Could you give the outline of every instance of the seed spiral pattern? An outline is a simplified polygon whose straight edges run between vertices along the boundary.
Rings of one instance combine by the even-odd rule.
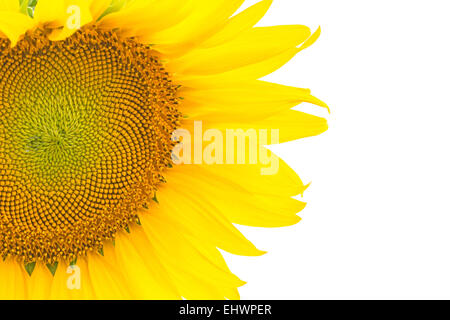
[[[164,182],[163,172],[171,164],[172,133],[179,125],[181,116],[178,110],[177,88],[150,47],[136,42],[132,39],[123,39],[113,31],[103,31],[93,25],[79,30],[65,41],[51,42],[45,29],[30,32],[12,49],[8,40],[0,40],[0,254],[5,258],[9,256],[20,258],[25,263],[40,261],[50,264],[63,260],[70,262],[90,250],[102,250],[104,241],[113,240],[117,232],[138,221],[136,210],[154,196],[159,183]]]

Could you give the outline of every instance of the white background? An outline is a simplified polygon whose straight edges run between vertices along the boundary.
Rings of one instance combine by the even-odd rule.
[[[316,44],[301,53],[282,69],[269,76],[268,80],[312,89],[313,94],[330,104],[332,115],[307,105],[298,108],[329,117],[330,130],[323,135],[277,146],[273,149],[296,170],[305,182],[313,181],[304,198],[309,205],[299,214],[303,219],[297,226],[280,229],[266,229],[239,227],[260,249],[270,251],[265,256],[253,258],[226,255],[231,270],[248,283],[240,290],[242,299],[381,299],[410,298],[450,298],[450,244],[449,175],[450,59],[450,2],[446,0],[417,1],[413,0],[275,0],[268,14],[259,25],[302,24],[315,28],[321,25],[323,34]]]

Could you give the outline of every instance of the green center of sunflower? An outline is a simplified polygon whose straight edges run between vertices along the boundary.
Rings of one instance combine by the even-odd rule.
[[[10,48],[9,41],[0,40],[0,255],[21,258],[25,264],[37,261],[53,264],[61,260],[71,261],[91,250],[102,251],[104,241],[113,240],[117,232],[138,221],[137,209],[153,197],[159,183],[164,182],[163,171],[170,166],[172,146],[171,134],[179,125],[180,114],[177,109],[176,87],[150,48],[129,39],[122,39],[113,32],[100,31],[95,26],[80,30],[64,41],[51,42],[41,30],[28,34],[14,48]]]
[[[19,105],[15,105],[16,112],[10,115],[13,120],[8,128],[11,146],[16,154],[20,154],[22,160],[20,164],[28,169],[29,173],[33,172],[36,177],[45,177],[47,183],[57,178],[61,184],[60,180],[80,173],[80,170],[86,170],[94,164],[94,157],[98,158],[92,152],[94,148],[101,148],[99,139],[101,114],[96,111],[95,104],[99,97],[91,96],[86,99],[74,97],[56,97],[49,93],[43,97],[38,97],[33,101],[24,99]]]

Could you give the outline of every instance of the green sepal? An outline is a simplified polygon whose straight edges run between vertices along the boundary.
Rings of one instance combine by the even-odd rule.
[[[48,264],[46,265],[49,270],[54,277],[55,274],[58,266],[58,262],[54,262],[53,264]]]
[[[151,199],[154,201],[159,204],[159,202],[157,198],[156,193],[155,193],[153,198]]]
[[[77,257],[68,264],[71,266],[75,266],[77,262]]]
[[[131,233],[128,225],[124,227],[126,228],[123,229],[125,229],[127,233]]]
[[[30,262],[32,263],[25,264],[25,269],[31,278],[31,276],[35,268],[36,264],[36,262]]]
[[[102,19],[105,16],[111,13],[113,13],[119,11],[123,6],[124,5],[124,1],[122,0],[112,0],[112,1],[110,5],[100,16],[97,20],[98,21]]]
[[[103,256],[104,256],[104,252],[103,247],[102,247],[98,249],[98,253]]]
[[[27,13],[28,5],[28,0],[20,0],[20,12],[25,14]]]
[[[141,206],[145,209],[149,209],[149,207],[147,203],[145,203]]]
[[[21,0],[19,1],[20,7],[20,12],[29,16],[29,17],[33,17],[34,15],[34,8],[35,8],[37,4],[37,0]]]
[[[140,220],[139,216],[136,216],[136,224],[140,226],[142,226],[142,224]]]

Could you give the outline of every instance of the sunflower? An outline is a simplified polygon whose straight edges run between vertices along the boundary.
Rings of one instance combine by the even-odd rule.
[[[272,0],[264,0],[234,15],[245,0],[37,0],[0,0],[0,255],[0,298],[8,299],[239,299],[238,289],[245,283],[231,273],[218,249],[239,255],[256,256],[263,254],[237,230],[234,224],[262,227],[279,227],[293,225],[301,219],[296,215],[306,204],[291,197],[302,193],[307,187],[285,163],[266,149],[267,157],[278,162],[272,174],[261,174],[268,164],[260,161],[221,162],[219,148],[211,153],[212,159],[174,164],[174,150],[181,146],[183,159],[194,158],[199,146],[190,154],[185,138],[173,134],[181,129],[192,132],[199,128],[227,136],[230,130],[262,130],[277,131],[275,144],[319,134],[328,129],[325,119],[290,109],[304,101],[326,108],[325,104],[311,95],[309,90],[279,85],[257,80],[282,66],[299,52],[314,43],[320,33],[300,25],[254,27],[271,5]],[[242,147],[233,146],[226,154],[242,151]],[[244,145],[243,150],[251,153],[249,146]]]

